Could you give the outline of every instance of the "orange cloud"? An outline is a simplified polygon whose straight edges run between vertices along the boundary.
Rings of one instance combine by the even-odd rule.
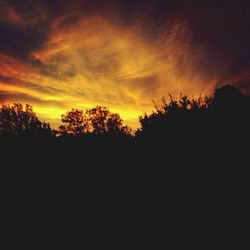
[[[109,106],[111,110],[120,114],[127,124],[134,128],[138,127],[138,116],[146,112],[151,112],[153,108],[153,100],[159,101],[163,96],[168,94],[179,95],[181,92],[190,95],[210,94],[218,82],[216,76],[206,74],[202,71],[199,62],[204,56],[202,49],[193,46],[191,37],[189,33],[188,26],[185,22],[180,21],[171,26],[168,31],[151,40],[144,37],[143,30],[139,30],[136,25],[124,26],[112,23],[103,17],[96,15],[85,17],[76,12],[58,18],[52,23],[49,38],[40,50],[33,52],[30,61],[24,62],[2,55],[0,67],[1,72],[0,85],[2,90],[12,92],[12,101],[28,102],[32,104],[40,117],[57,125],[61,114],[71,108],[90,108],[97,105]]]

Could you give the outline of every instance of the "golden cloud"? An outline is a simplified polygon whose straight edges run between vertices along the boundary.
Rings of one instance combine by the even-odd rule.
[[[59,17],[52,23],[48,39],[41,49],[32,53],[32,57],[25,62],[4,55],[0,56],[0,68],[1,72],[0,85],[2,91],[12,93],[10,100],[24,102],[28,102],[33,105],[35,110],[42,119],[49,121],[54,125],[58,125],[61,114],[71,108],[89,108],[99,105],[107,106],[113,111],[119,113],[126,123],[134,128],[138,127],[138,116],[142,114],[153,110],[153,100],[158,101],[165,95],[169,93],[176,95],[182,93],[190,95],[210,94],[218,83],[218,79],[213,74],[209,75],[202,68],[202,60],[205,56],[203,49],[193,45],[187,24],[181,20],[173,24],[163,33],[151,39],[146,39],[142,29],[136,25],[122,26],[97,15],[83,17],[76,11],[65,16]],[[14,21],[19,18],[14,13],[10,13],[10,18]]]

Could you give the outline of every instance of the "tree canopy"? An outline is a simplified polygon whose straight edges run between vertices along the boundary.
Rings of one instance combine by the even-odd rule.
[[[27,105],[23,106],[23,105],[19,103],[15,103],[12,105],[1,105],[0,110],[0,135],[12,135],[16,136],[27,135],[35,136],[40,135],[47,135],[51,134],[51,129],[49,123],[42,122],[38,119],[31,106]]]
[[[120,116],[116,113],[112,113],[107,107],[97,106],[97,107],[84,111],[83,110],[73,109],[62,116],[62,123],[64,124],[59,127],[59,133],[62,135],[75,135],[73,136],[88,134],[86,133],[91,133],[96,135],[107,134],[117,135],[124,134],[131,134],[131,129],[123,125],[123,121]]]

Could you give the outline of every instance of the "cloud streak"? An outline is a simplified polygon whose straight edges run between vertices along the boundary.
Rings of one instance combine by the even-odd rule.
[[[153,107],[152,100],[159,101],[163,95],[170,93],[177,95],[181,92],[189,95],[210,94],[216,87],[228,82],[240,86],[245,92],[250,91],[248,86],[250,63],[250,36],[247,30],[250,23],[249,13],[250,7],[248,1],[240,1],[236,4],[232,1],[196,1],[192,0],[166,1],[69,1],[22,1],[0,1],[0,36],[4,38],[0,42],[0,102],[12,101],[25,102],[32,104],[43,119],[52,118],[55,125],[62,113],[71,107],[88,108],[97,105],[104,105],[110,107],[114,112],[119,112],[126,122],[134,127],[138,125],[135,121],[140,114],[151,111]]]

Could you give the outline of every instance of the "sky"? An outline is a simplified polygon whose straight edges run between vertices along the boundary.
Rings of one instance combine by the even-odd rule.
[[[119,113],[127,125],[135,128],[139,126],[138,117],[146,112],[150,113],[154,108],[154,102],[159,103],[163,96],[184,94],[192,96],[209,95],[217,88],[225,84],[231,84],[250,94],[250,0],[99,0],[0,0],[0,103],[10,103],[17,102],[31,104],[40,119],[49,122],[55,127],[59,124],[61,115],[72,108],[87,109],[100,105],[109,107],[111,111]]]

